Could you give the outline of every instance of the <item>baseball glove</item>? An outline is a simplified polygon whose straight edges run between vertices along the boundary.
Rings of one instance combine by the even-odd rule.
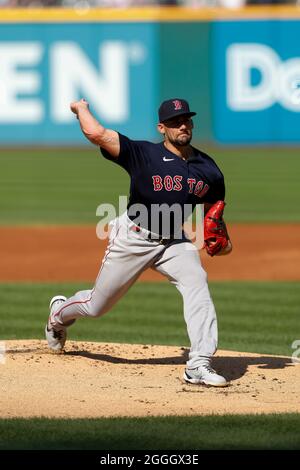
[[[228,245],[229,238],[223,218],[223,214],[225,205],[225,202],[220,200],[215,203],[208,211],[204,218],[204,247],[206,251],[210,256],[214,256]]]

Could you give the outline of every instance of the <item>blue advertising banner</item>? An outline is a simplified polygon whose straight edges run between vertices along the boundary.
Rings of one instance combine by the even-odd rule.
[[[220,143],[257,143],[300,142],[300,50],[299,46],[300,20],[242,20],[214,22],[213,27],[212,59],[213,63],[213,104],[214,136]]]
[[[84,97],[90,104],[91,111],[106,127],[115,129],[135,139],[159,140],[156,130],[157,110],[161,100],[174,96],[186,97],[200,111],[195,124],[194,138],[212,140],[222,143],[300,143],[300,20],[298,10],[288,10],[286,19],[281,19],[280,11],[267,9],[262,17],[246,17],[247,11],[239,16],[214,15],[201,10],[187,12],[177,8],[171,13],[160,9],[154,12],[133,10],[126,21],[123,11],[112,18],[111,10],[92,11],[85,16],[68,9],[43,9],[35,13],[28,9],[23,11],[5,9],[0,16],[0,144],[77,144],[86,142],[69,107],[71,101]]]
[[[156,119],[159,96],[157,88],[158,76],[157,50],[158,46],[157,24],[151,23],[87,23],[83,24],[69,23],[19,24],[1,24],[0,35],[0,143],[54,143],[75,144],[84,140],[75,117],[69,109],[70,102],[84,97],[90,104],[90,109],[106,127],[113,128],[134,138],[152,139],[157,134],[153,125]]]

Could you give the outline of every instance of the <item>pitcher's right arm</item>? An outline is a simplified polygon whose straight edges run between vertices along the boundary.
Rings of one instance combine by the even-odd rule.
[[[89,105],[87,101],[81,98],[81,100],[71,103],[70,107],[72,112],[76,115],[78,119],[83,133],[88,140],[92,143],[108,151],[111,156],[115,158],[118,158],[120,151],[120,144],[119,135],[115,130],[107,129],[99,123],[91,113],[89,109]]]

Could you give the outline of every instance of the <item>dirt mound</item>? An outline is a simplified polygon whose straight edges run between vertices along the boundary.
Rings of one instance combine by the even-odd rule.
[[[0,365],[0,418],[25,417],[77,418],[96,417],[225,414],[300,412],[298,393],[300,386],[299,364],[293,364],[290,358],[284,357],[227,351],[219,351],[214,358],[214,367],[232,381],[228,388],[214,388],[183,383],[182,376],[188,351],[182,347],[82,342],[67,342],[66,354],[58,355],[52,354],[47,348],[45,341],[30,340],[5,341],[6,353]]]

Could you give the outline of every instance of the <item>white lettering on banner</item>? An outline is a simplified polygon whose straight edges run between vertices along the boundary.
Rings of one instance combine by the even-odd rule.
[[[295,112],[300,112],[300,106],[299,91],[295,85],[298,80],[299,83],[300,73],[300,58],[296,58],[290,59],[280,65],[279,82],[279,87],[280,101],[283,106],[288,109]]]
[[[272,105],[274,101],[273,95],[274,83],[276,79],[276,71],[280,63],[275,52],[267,46],[256,44],[233,44],[227,50],[227,90],[228,104],[231,109],[238,110],[259,110],[264,109]],[[258,69],[261,74],[261,80],[259,84],[255,86],[251,85],[250,78],[251,69]]]
[[[33,67],[37,65],[41,59],[43,51],[43,47],[41,43],[37,42],[6,42],[0,44],[0,122],[4,123],[38,123],[43,119],[44,111],[43,104],[40,99],[31,97],[26,97],[26,95],[33,95],[39,93],[41,85],[41,79],[39,73],[33,70],[20,70],[19,67]]]
[[[147,50],[142,42],[116,41],[104,41],[99,45],[98,64],[94,64],[78,43],[70,41],[54,42],[49,48],[49,73],[50,93],[43,89],[43,96],[50,94],[49,112],[52,119],[56,124],[66,124],[74,122],[74,117],[69,108],[70,102],[85,97],[91,104],[100,117],[107,122],[122,123],[129,117],[130,89],[129,85],[130,77],[130,63],[138,64],[146,60]],[[0,123],[20,123],[33,124],[42,122],[45,117],[46,105],[41,96],[34,96],[42,92],[42,79],[41,60],[45,51],[42,42],[0,42]]]
[[[293,95],[293,102],[296,103],[300,103],[300,75],[298,78],[298,75],[293,84],[292,84],[294,92]]]
[[[266,45],[255,43],[235,43],[228,47],[226,56],[227,78],[227,103],[229,108],[235,111],[259,111],[268,108],[277,102],[290,111],[296,112],[300,112],[300,101],[296,92],[294,84],[300,76],[300,58],[294,58],[282,61],[276,52],[270,47]],[[259,83],[255,85],[251,83],[251,70],[258,70],[261,77]]]
[[[52,116],[55,121],[62,123],[72,122],[74,118],[70,112],[69,107],[70,102],[76,100],[81,96],[91,103],[98,114],[108,122],[122,122],[128,118],[129,110],[128,100],[129,96],[128,62],[129,58],[127,51],[126,43],[118,41],[106,41],[99,46],[99,61],[101,71],[99,71],[82,50],[79,45],[73,42],[59,42],[53,45],[51,52],[51,84]]]

